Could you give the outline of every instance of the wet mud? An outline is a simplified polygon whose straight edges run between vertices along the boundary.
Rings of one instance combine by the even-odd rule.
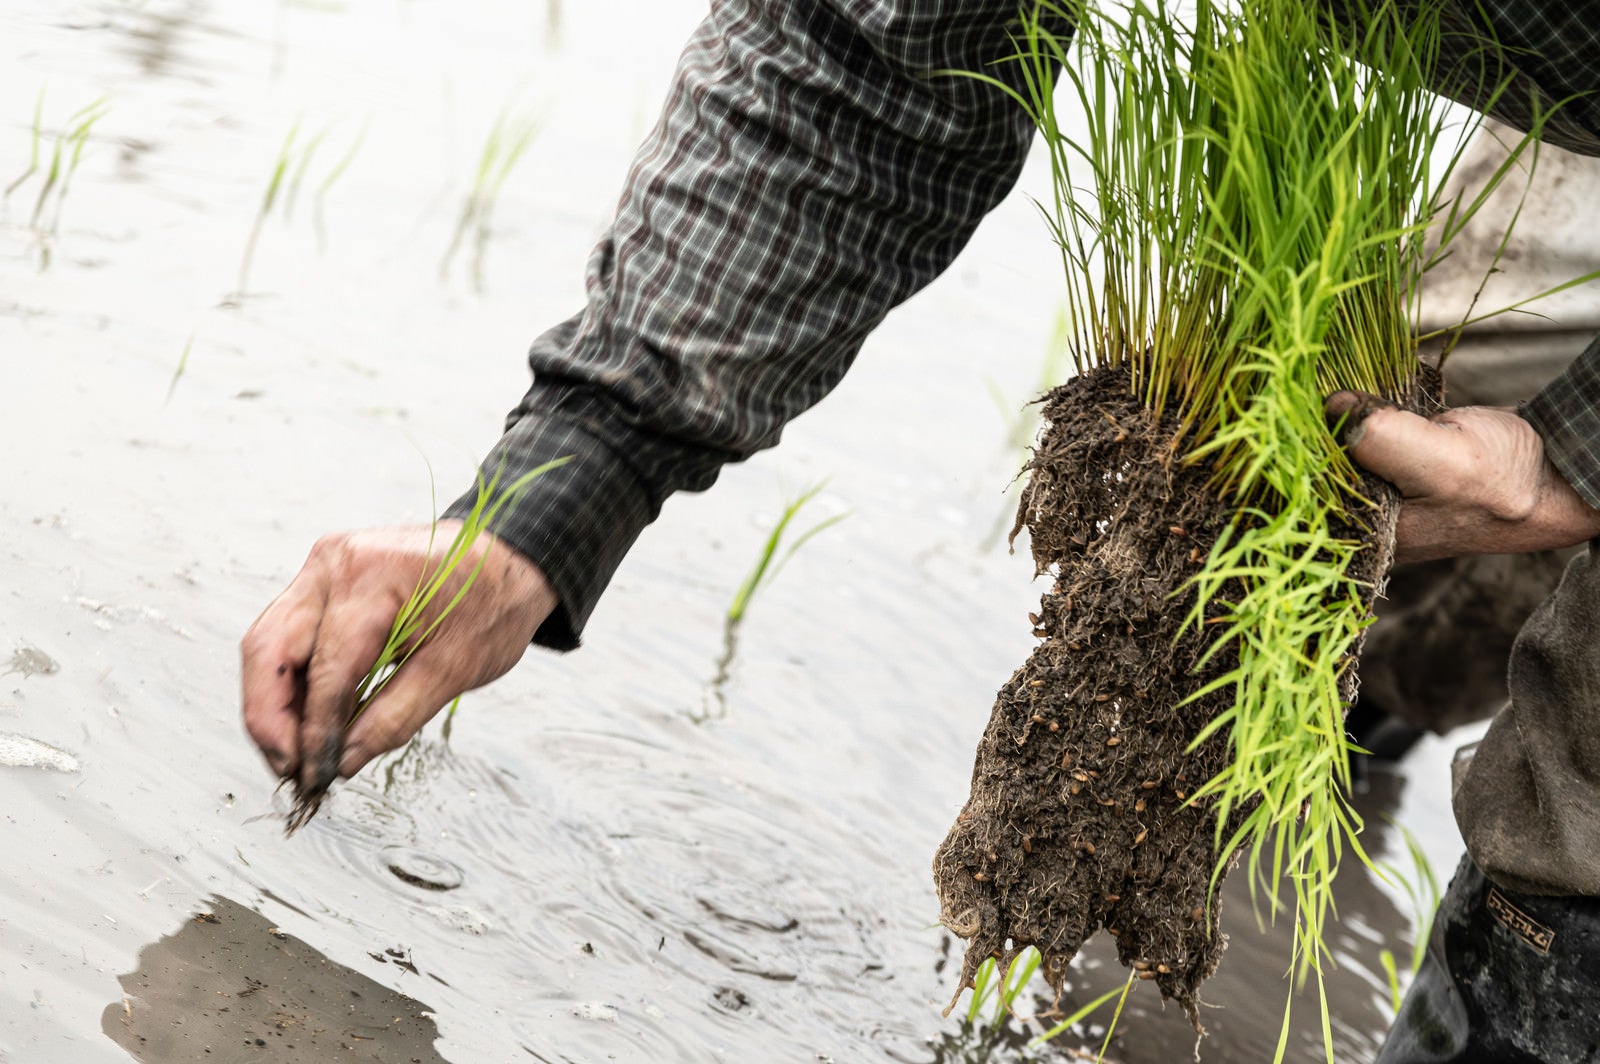
[[[266,1057],[284,1064],[320,1064],[337,1061],[409,1061],[413,1064],[446,1064],[433,1046],[439,1035],[427,1005],[334,962],[253,911],[217,896],[176,931],[141,951],[137,970],[119,977],[124,997],[106,1008],[100,1021],[105,1034],[137,1061],[162,1064],[178,1061],[256,1062]],[[398,950],[390,963],[405,963],[415,975],[417,969]]]

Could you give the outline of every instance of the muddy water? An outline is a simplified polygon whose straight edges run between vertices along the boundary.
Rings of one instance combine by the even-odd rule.
[[[56,751],[51,767],[18,756],[0,768],[0,1061],[27,1063],[203,1059],[538,1061],[1017,1059],[936,1010],[949,993],[951,946],[939,929],[927,862],[959,804],[994,688],[1028,652],[1027,558],[985,548],[1014,460],[989,384],[1016,403],[1033,389],[1052,325],[1055,267],[1032,208],[1020,194],[998,211],[957,267],[880,329],[840,392],[789,430],[783,448],[730,471],[710,495],[674,500],[631,557],[574,656],[533,655],[505,682],[467,698],[453,724],[363,775],[292,841],[279,833],[283,803],[237,726],[236,638],[324,530],[428,517],[430,463],[442,496],[460,488],[526,382],[520,353],[533,333],[579,305],[582,265],[700,6],[689,0],[630,5],[390,0],[258,3],[13,0],[0,15],[0,185],[26,173],[41,88],[41,165],[0,204],[0,363],[5,373],[0,514],[0,733],[12,751]],[[1357,872],[1347,877],[1332,1016],[1342,1061],[1369,1059],[1387,1013],[1379,950],[1405,951],[1412,926],[1400,893]],[[1267,1059],[1280,1022],[1286,952],[1234,889],[1224,918],[1234,942],[1210,994],[1208,1061]],[[721,685],[722,614],[788,492],[828,479],[809,516],[852,515],[813,541],[755,601]],[[1446,803],[1447,744],[1435,743],[1364,798],[1376,852],[1399,851],[1380,815],[1397,812],[1446,869],[1458,850]],[[488,131],[501,112],[542,123],[484,228],[444,261]],[[1169,1060],[1193,1043],[1179,1014],[1135,993],[1112,1049],[1123,1062]],[[55,140],[79,109],[104,99],[69,185],[41,196]],[[286,137],[298,127],[280,191],[240,292],[241,258]],[[1087,956],[1074,996],[1116,983],[1103,950]],[[1300,999],[1293,1058],[1310,1060],[1318,1023]]]

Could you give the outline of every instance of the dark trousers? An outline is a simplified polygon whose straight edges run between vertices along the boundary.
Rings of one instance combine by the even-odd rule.
[[[1600,1061],[1600,898],[1523,895],[1496,887],[1464,856],[1436,914],[1426,958],[1378,1057],[1377,1064],[1586,1064]]]

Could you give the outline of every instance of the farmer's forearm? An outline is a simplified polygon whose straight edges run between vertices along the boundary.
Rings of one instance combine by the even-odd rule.
[[[539,632],[539,643],[570,647],[626,550],[672,491],[708,488],[721,467],[777,442],[783,424],[830,391],[885,313],[940,273],[962,248],[980,218],[1010,190],[1032,137],[1030,119],[1000,91],[971,79],[927,76],[946,67],[1016,77],[1017,65],[991,66],[1014,51],[1004,26],[1016,13],[1014,0],[885,1],[838,12],[829,4],[716,3],[683,57],[662,118],[635,160],[613,225],[590,261],[586,309],[536,340],[529,357],[536,379],[485,466],[508,478],[543,461],[572,454],[575,462],[536,481],[501,535],[547,572],[563,604]]]

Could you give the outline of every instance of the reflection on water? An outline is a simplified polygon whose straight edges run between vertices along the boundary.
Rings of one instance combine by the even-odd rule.
[[[265,1053],[285,1064],[324,1064],[330,1060],[351,1058],[431,1064],[448,1064],[433,1046],[439,1036],[428,1006],[324,957],[307,943],[274,927],[265,917],[228,899],[216,896],[180,929],[141,950],[138,970],[119,977],[125,997],[107,1006],[100,1021],[104,1033],[141,1063],[168,1064],[180,1061],[259,1062]],[[393,949],[392,962],[416,973],[408,954]]]

